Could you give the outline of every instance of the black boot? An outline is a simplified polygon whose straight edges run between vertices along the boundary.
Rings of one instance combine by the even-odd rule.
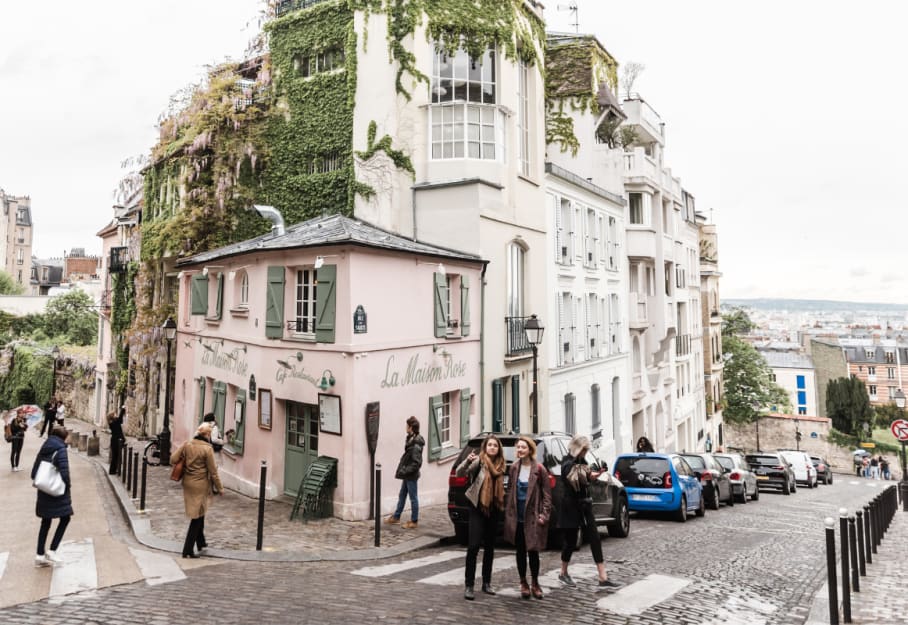
[[[465,585],[464,599],[473,601],[475,598],[473,585]]]
[[[492,587],[490,582],[483,582],[482,587],[482,592],[486,594],[492,595],[496,595],[497,593]]]

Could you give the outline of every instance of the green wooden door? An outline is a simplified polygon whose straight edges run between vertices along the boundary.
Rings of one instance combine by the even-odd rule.
[[[284,466],[284,493],[295,496],[309,466],[318,456],[319,413],[317,405],[304,404],[287,400],[287,419],[286,444]]]

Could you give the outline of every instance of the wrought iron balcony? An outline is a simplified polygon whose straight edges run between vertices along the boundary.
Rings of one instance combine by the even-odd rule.
[[[125,273],[129,262],[128,247],[113,247],[110,251],[109,273],[115,274],[118,273]]]
[[[113,292],[110,290],[104,290],[101,294],[99,305],[102,311],[109,312],[112,306]]]
[[[676,355],[680,357],[690,355],[691,335],[687,334],[683,335],[679,335],[675,337],[676,345]]]
[[[326,1],[327,0],[280,0],[275,7],[275,13],[276,17],[280,17],[290,12],[295,10],[308,8]]]
[[[530,317],[506,317],[505,319],[507,334],[506,356],[515,356],[529,353],[532,351],[532,347],[528,340],[524,329],[526,321]]]

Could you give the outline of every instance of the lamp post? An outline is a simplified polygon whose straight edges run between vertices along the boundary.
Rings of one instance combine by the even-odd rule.
[[[172,317],[168,317],[162,326],[165,338],[167,341],[167,358],[165,392],[165,405],[163,425],[162,430],[159,435],[161,461],[161,465],[168,466],[171,453],[171,435],[169,418],[171,409],[171,347],[176,335],[176,324]]]
[[[534,434],[538,432],[538,345],[541,344],[544,331],[543,325],[539,323],[537,316],[535,314],[525,321],[524,329],[528,342],[532,346],[533,366],[533,388],[532,395],[533,399],[532,408],[532,426]]]
[[[799,429],[799,419],[795,418],[797,419],[794,419],[795,429],[796,446],[796,450],[799,451],[799,444],[801,439],[801,435]]]
[[[59,347],[55,345],[52,350],[51,353],[53,360],[53,366],[52,383],[50,399],[53,400],[55,399],[56,389],[56,383],[57,363],[60,353]]]
[[[901,478],[899,484],[899,490],[903,508],[903,511],[908,512],[908,476],[906,476],[906,464],[908,464],[906,460],[906,442],[901,440]],[[901,413],[904,409],[906,404],[906,397],[901,388],[895,394],[895,402]]]

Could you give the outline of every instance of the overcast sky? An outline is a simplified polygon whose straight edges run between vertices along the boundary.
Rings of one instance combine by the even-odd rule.
[[[593,32],[621,64],[632,60],[647,66],[634,87],[666,122],[666,162],[697,200],[698,210],[712,216],[719,229],[723,297],[791,297],[908,303],[908,278],[898,254],[908,247],[908,216],[896,207],[904,204],[908,117],[903,112],[908,97],[904,68],[908,45],[903,29],[908,11],[898,2],[871,0],[862,3],[816,0],[745,2],[578,0],[580,32]],[[156,140],[155,125],[171,94],[202,76],[205,64],[240,55],[257,28],[258,0],[86,0],[45,2],[2,2],[0,9],[0,81],[5,91],[0,111],[0,186],[10,194],[32,196],[36,255],[57,256],[74,247],[100,250],[95,233],[111,219],[112,191],[121,177],[120,161],[147,152]],[[546,9],[550,30],[572,30],[571,15],[552,0]]]

